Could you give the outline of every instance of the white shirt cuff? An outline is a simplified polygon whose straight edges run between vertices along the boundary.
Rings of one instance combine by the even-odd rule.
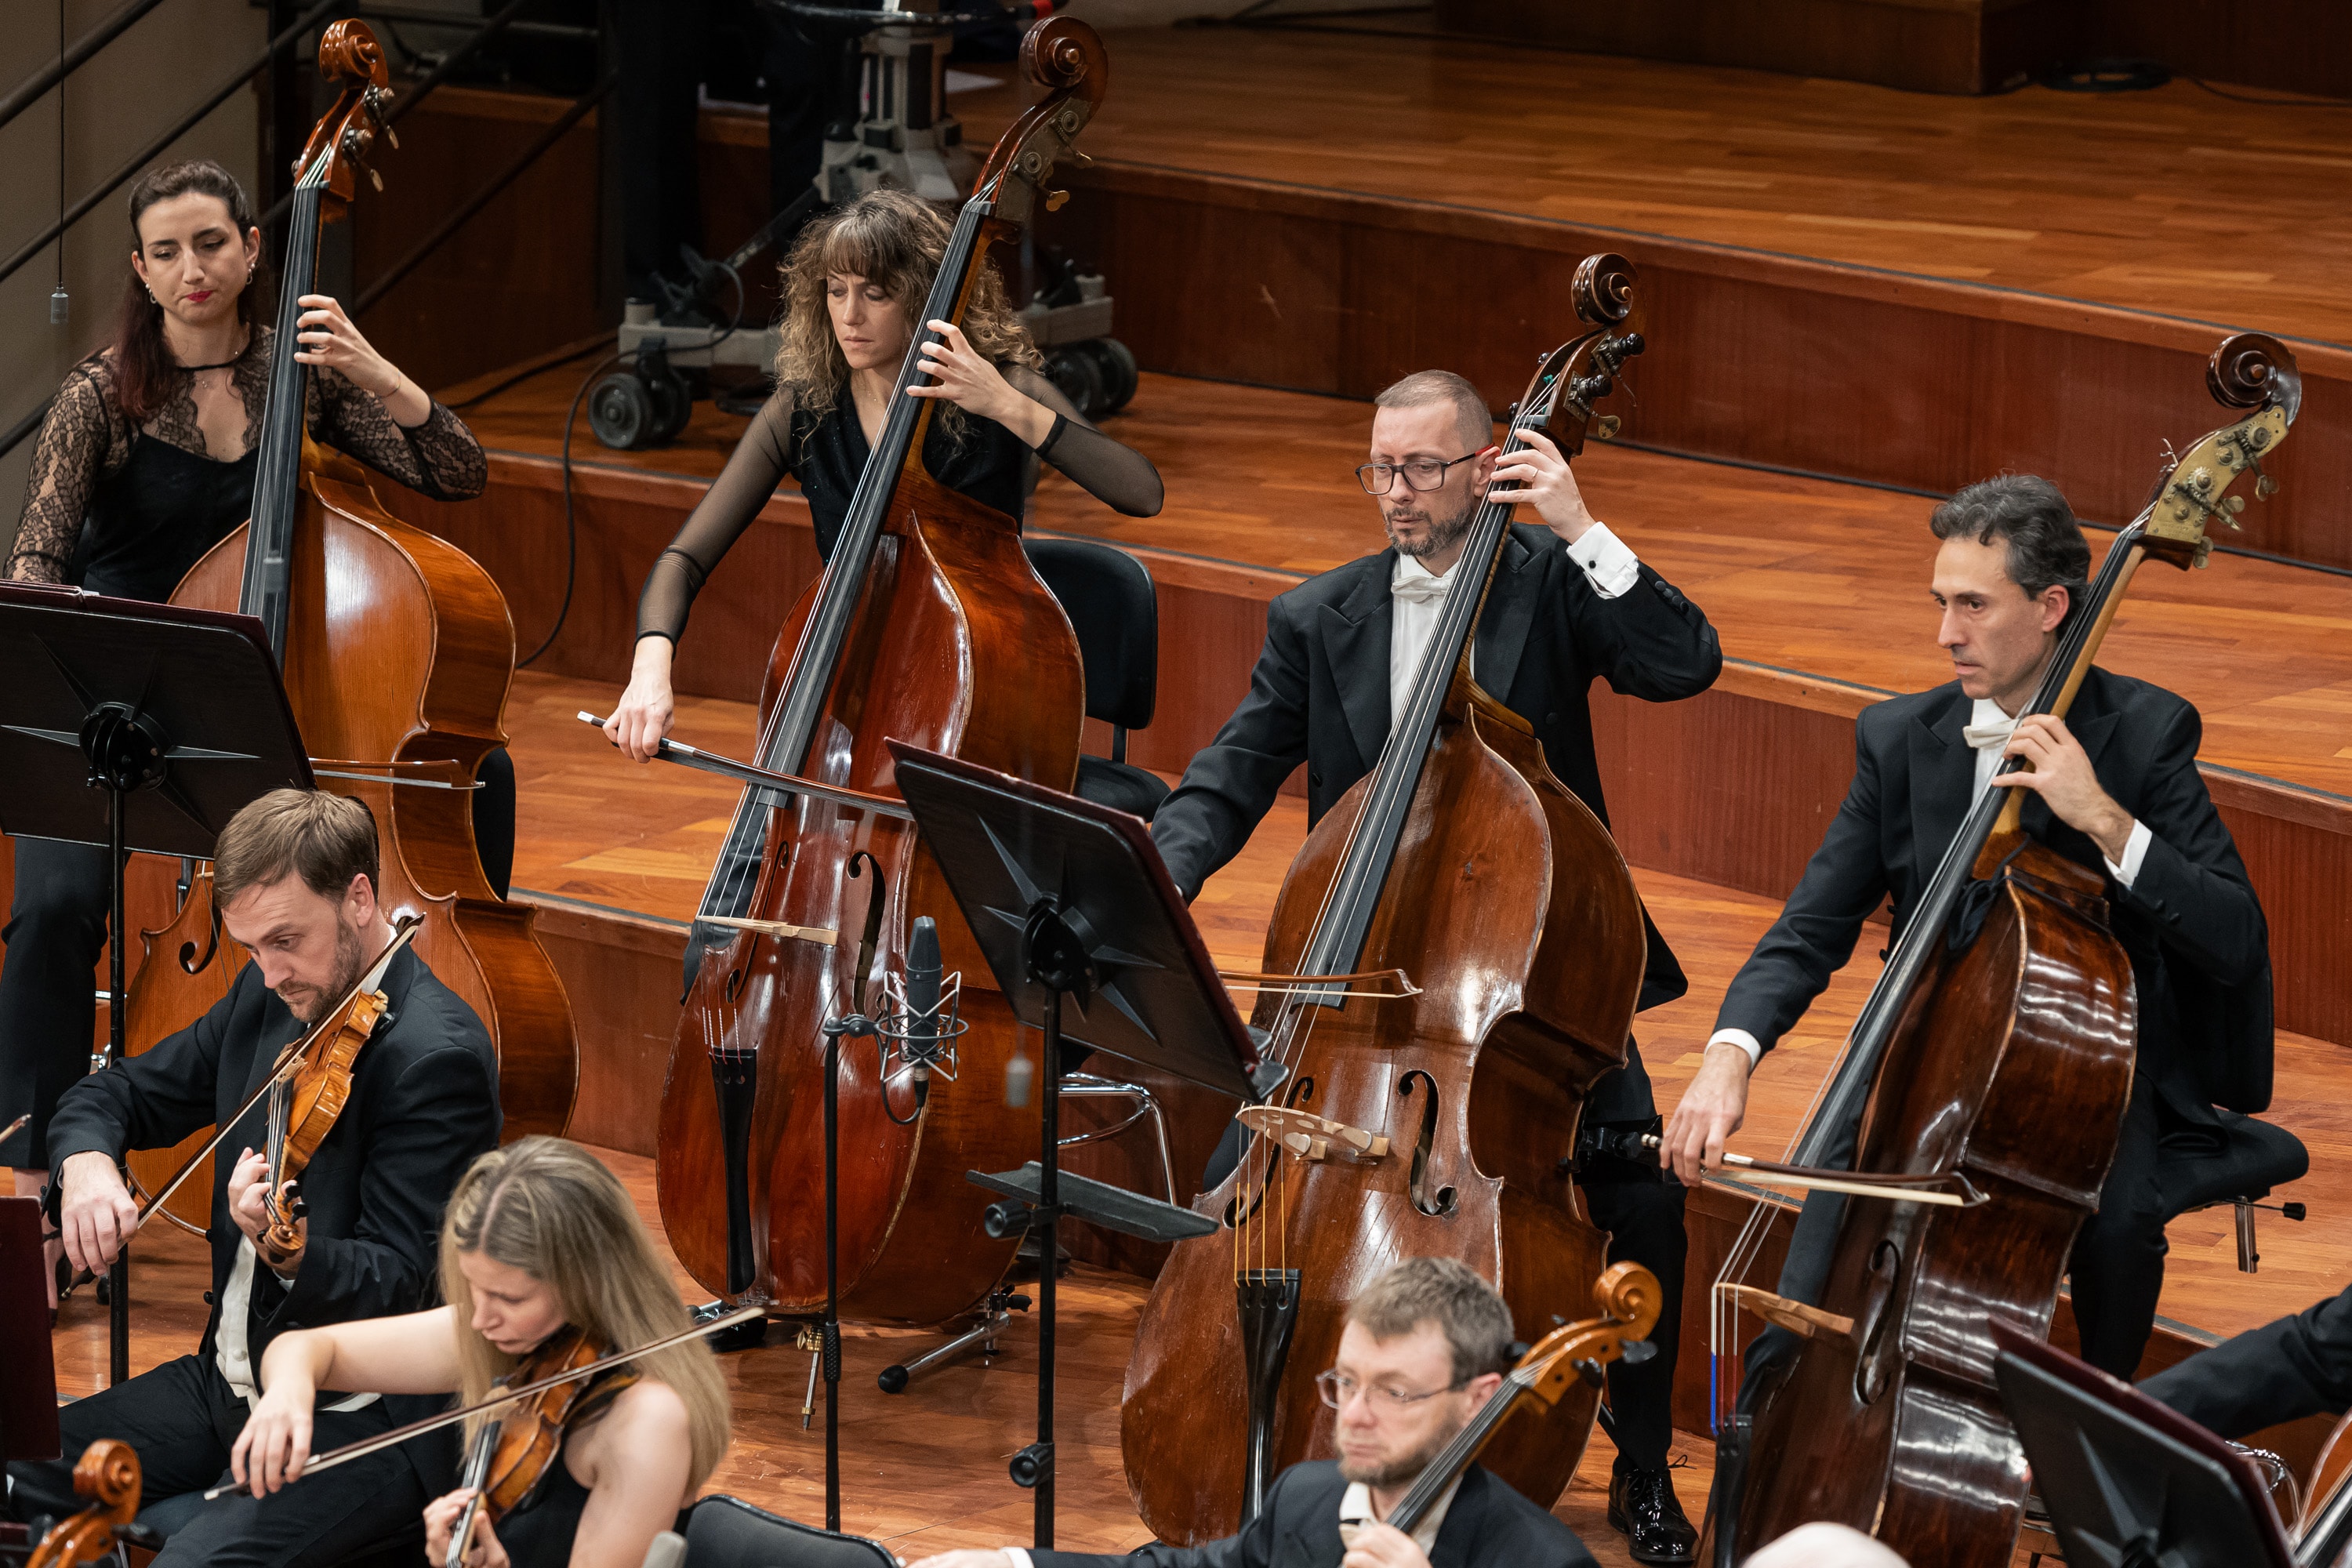
[[[1748,1057],[1751,1073],[1763,1054],[1761,1043],[1749,1032],[1737,1027],[1727,1027],[1717,1031],[1706,1042],[1709,1048],[1717,1044],[1729,1044],[1738,1047]]]
[[[1576,542],[1566,546],[1568,554],[1585,573],[1593,587],[1603,598],[1613,599],[1631,590],[1638,580],[1638,557],[1604,524],[1596,521]]]
[[[1024,1549],[1012,1546],[999,1548],[1010,1560],[1013,1568],[1034,1568],[1032,1560],[1028,1552]]]
[[[2153,836],[2144,823],[2135,820],[2120,864],[2115,861],[2105,861],[2109,875],[2120,885],[2127,889],[2132,888],[2140,870]]]

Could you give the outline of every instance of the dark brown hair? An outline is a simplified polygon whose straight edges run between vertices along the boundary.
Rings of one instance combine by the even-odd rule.
[[[182,374],[163,337],[163,310],[132,267],[128,270],[112,347],[116,399],[126,418],[134,423],[145,422],[168,400],[175,375]],[[143,251],[139,222],[146,210],[160,202],[192,194],[213,195],[226,205],[239,243],[257,226],[248,198],[240,183],[218,163],[206,159],[187,160],[149,171],[132,187],[128,203],[134,255]],[[238,319],[251,327],[258,320],[262,277],[257,265],[253,278],[243,284],[236,301]]]
[[[1470,1268],[1452,1258],[1419,1258],[1398,1263],[1376,1279],[1350,1302],[1346,1321],[1361,1325],[1381,1342],[1412,1335],[1423,1322],[1436,1322],[1448,1342],[1455,1385],[1486,1373],[1509,1371],[1514,1333],[1509,1310],[1495,1288]]]
[[[2063,494],[2048,480],[2033,475],[2005,474],[1965,487],[1936,509],[1930,519],[1930,531],[1938,541],[1967,533],[1983,545],[2004,542],[2006,573],[2029,599],[2039,597],[2052,586],[2068,587],[2071,605],[2080,602],[2090,574],[2091,551]]]
[[[313,892],[340,902],[354,876],[366,875],[372,888],[379,888],[380,858],[375,821],[367,805],[357,800],[323,792],[283,788],[265,795],[238,810],[218,836],[214,864],[214,907],[224,908],[243,892],[296,873]]]

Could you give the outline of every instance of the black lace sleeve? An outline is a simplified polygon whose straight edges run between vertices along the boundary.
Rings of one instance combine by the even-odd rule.
[[[1006,366],[1004,373],[1012,386],[1061,416],[1056,431],[1038,451],[1038,456],[1100,500],[1126,516],[1150,517],[1158,514],[1165,499],[1162,481],[1150,459],[1089,424],[1054,384],[1038,373],[1022,366]]]
[[[721,472],[650,571],[640,597],[637,637],[658,636],[676,642],[684,630],[692,602],[713,570],[764,506],[782,478],[791,471],[792,395],[780,389],[755,416]]]
[[[95,362],[87,362],[68,374],[40,428],[31,462],[26,502],[5,572],[11,580],[58,583],[66,582],[92,490],[118,458],[118,421],[104,385],[102,368]]]
[[[487,460],[474,434],[452,410],[435,401],[425,422],[413,428],[398,426],[378,400],[333,370],[320,367],[310,376],[312,437],[332,446],[413,489],[439,500],[467,500],[480,495],[487,487]]]

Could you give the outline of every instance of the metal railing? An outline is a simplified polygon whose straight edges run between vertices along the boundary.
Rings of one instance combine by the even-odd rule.
[[[265,70],[300,37],[331,14],[364,16],[377,8],[345,0],[320,0],[274,36],[257,57],[239,68],[200,102],[74,204],[46,229],[0,263],[0,282],[5,281],[237,90]],[[360,294],[351,314],[362,313],[531,166],[610,93],[617,79],[609,74],[569,107],[524,153]],[[0,126],[4,126],[163,1],[128,0],[126,4],[0,101]],[[417,80],[401,87],[386,119],[394,125],[495,38],[510,30],[556,30],[517,20],[532,0],[509,0]],[[0,457],[5,457],[39,427],[54,400],[52,396],[0,433]],[[291,195],[278,201],[259,221],[268,228],[291,207]],[[389,5],[382,8],[403,20],[410,14]],[[575,37],[583,30],[567,26],[560,31]]]

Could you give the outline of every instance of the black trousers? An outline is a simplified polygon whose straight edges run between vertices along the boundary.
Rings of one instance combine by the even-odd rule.
[[[1673,1392],[1677,1357],[1687,1242],[1684,1218],[1687,1190],[1654,1167],[1602,1158],[1591,1160],[1577,1178],[1591,1220],[1610,1233],[1608,1262],[1633,1261],[1649,1269],[1659,1280],[1662,1297],[1659,1322],[1651,1338],[1655,1352],[1639,1366],[1616,1361],[1606,1369],[1611,1435],[1618,1453],[1615,1470],[1665,1468],[1670,1455]],[[1649,1132],[1654,1121],[1611,1125]]]
[[[2168,1249],[2165,1227],[2170,1218],[2158,1184],[2163,1121],[2152,1079],[2137,1075],[2097,1212],[2084,1224],[2068,1260],[2073,1304],[2084,1361],[2122,1379],[2131,1380],[2151,1335]],[[1811,1304],[1818,1303],[1826,1282],[1838,1230],[1848,1199],[1841,1194],[1811,1193],[1804,1203],[1777,1289],[1779,1295]],[[1799,1338],[1777,1326],[1766,1328],[1745,1352],[1740,1408],[1747,1412],[1795,1353]],[[1858,1129],[1850,1129],[1823,1163],[1843,1169],[1852,1163]]]
[[[89,1069],[96,1018],[94,969],[107,936],[110,892],[105,847],[26,837],[14,838],[15,884],[10,921],[0,931],[6,959],[0,966],[0,1126],[29,1112],[32,1119],[25,1131],[0,1143],[0,1165],[47,1169],[47,1131],[58,1097]]]
[[[203,1505],[185,1524],[174,1530],[157,1561],[158,1568],[287,1568],[299,1564],[331,1564],[412,1538],[421,1550],[425,1488],[408,1455],[395,1447],[298,1482],[260,1500],[242,1491]],[[16,1518],[63,1517],[86,1504],[72,1491],[72,1463],[91,1441],[110,1437],[131,1442],[142,1463],[143,1508],[226,1480],[229,1451],[249,1412],[208,1359],[191,1355],[170,1362],[121,1385],[68,1404],[60,1412],[64,1457],[56,1462],[9,1464],[10,1507]],[[391,1428],[382,1401],[357,1411],[316,1413],[312,1451],[318,1454]]]

